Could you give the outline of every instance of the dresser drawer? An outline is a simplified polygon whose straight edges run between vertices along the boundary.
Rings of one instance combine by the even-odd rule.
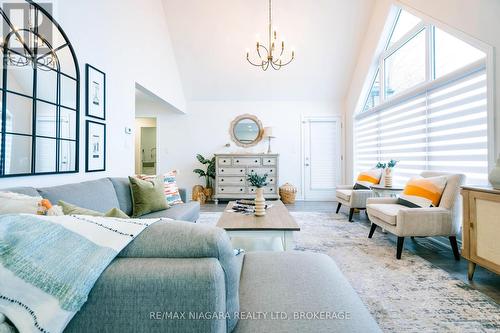
[[[219,186],[218,189],[218,193],[221,194],[242,194],[246,193],[245,188],[246,187],[230,186]]]
[[[233,165],[238,166],[238,165],[245,166],[260,166],[261,164],[261,159],[260,157],[248,158],[244,157],[246,158],[233,158]]]
[[[218,165],[223,166],[230,166],[231,164],[231,158],[221,157],[219,157],[218,160]]]
[[[268,176],[275,175],[276,173],[276,168],[249,168],[248,171],[249,174],[254,173],[261,175],[266,174],[270,175]]]
[[[262,160],[262,165],[267,166],[275,166],[277,163],[277,159],[274,157],[268,157],[270,158],[264,157]]]
[[[276,183],[276,178],[273,176],[269,176],[271,177],[268,177],[267,181],[269,185],[275,185]]]
[[[277,191],[276,187],[272,186],[267,186],[269,187],[264,187],[264,193],[267,194],[273,194],[277,193]],[[256,193],[257,188],[255,187],[249,187],[249,193],[253,194]]]
[[[219,185],[237,185],[244,186],[245,184],[245,177],[220,177],[218,181],[219,183]]]
[[[218,171],[220,176],[227,176],[225,175],[234,176],[244,176],[246,172],[246,169],[244,168],[219,168]]]

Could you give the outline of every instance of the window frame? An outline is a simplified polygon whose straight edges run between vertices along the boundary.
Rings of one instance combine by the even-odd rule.
[[[355,111],[352,115],[352,123],[353,125],[361,114],[376,112],[378,110],[389,107],[401,100],[415,95],[424,90],[430,85],[436,85],[459,73],[484,63],[487,77],[487,110],[488,116],[487,120],[488,126],[487,134],[488,144],[488,169],[491,170],[495,164],[497,153],[495,149],[495,144],[498,135],[495,124],[495,66],[494,47],[467,34],[403,4],[392,5],[387,18],[387,22],[377,48],[377,52],[369,72],[370,80],[366,80]],[[364,109],[372,86],[367,86],[366,82],[373,82],[379,69],[381,77],[381,91],[385,92],[385,77],[384,58],[395,51],[403,45],[423,27],[426,29],[426,81],[387,98],[383,92],[380,97],[380,104],[374,108]],[[435,48],[434,31],[436,27],[485,53],[485,58],[458,69],[439,78],[435,79]],[[420,18],[422,21],[389,47],[389,42],[402,9]],[[356,133],[353,128],[353,165],[356,165],[355,151]]]

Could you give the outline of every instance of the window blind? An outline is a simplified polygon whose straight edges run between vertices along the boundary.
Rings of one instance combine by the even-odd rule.
[[[358,114],[355,118],[355,173],[374,167],[378,161],[386,162],[392,159],[400,161],[395,169],[393,181],[397,184],[404,184],[409,178],[427,170],[463,173],[467,176],[467,184],[487,185],[488,161],[487,138],[487,83],[484,63],[448,76],[412,93],[401,101],[394,103],[389,102],[366,112]]]

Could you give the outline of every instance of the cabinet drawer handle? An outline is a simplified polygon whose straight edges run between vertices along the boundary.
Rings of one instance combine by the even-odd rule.
[[[219,180],[222,182],[225,180],[223,179]]]
[[[240,182],[243,182],[243,179],[240,179]]]
[[[224,189],[221,189],[221,191],[224,191]]]
[[[272,168],[271,170],[270,168],[270,172],[273,172]]]
[[[244,189],[240,189],[240,192],[244,191],[242,190]]]
[[[224,172],[224,169],[221,169],[221,172]]]
[[[268,163],[272,162],[270,161],[272,160],[268,160]]]
[[[258,160],[255,160],[255,163],[258,163]]]
[[[240,172],[243,172],[245,170],[240,170]]]
[[[236,163],[239,163],[239,160],[236,160]]]
[[[224,164],[226,161],[227,160],[223,160]]]

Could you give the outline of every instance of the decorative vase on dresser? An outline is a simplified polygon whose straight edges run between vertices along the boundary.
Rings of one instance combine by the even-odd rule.
[[[462,256],[469,261],[468,273],[468,277],[471,281],[477,264],[494,272],[500,275],[500,243],[497,238],[500,233],[500,190],[484,187],[463,186],[461,192],[463,199],[463,219],[462,242]]]
[[[489,175],[489,181],[493,187],[494,188],[500,190],[500,155],[499,155],[497,160],[496,165],[492,170]]]
[[[254,199],[257,192],[257,188],[250,185],[247,180],[247,176],[252,173],[263,174],[268,174],[267,182],[269,184],[263,188],[263,195],[265,199],[279,199],[278,183],[279,171],[279,154],[216,154],[216,174],[213,199],[217,205],[219,200],[250,199]]]

